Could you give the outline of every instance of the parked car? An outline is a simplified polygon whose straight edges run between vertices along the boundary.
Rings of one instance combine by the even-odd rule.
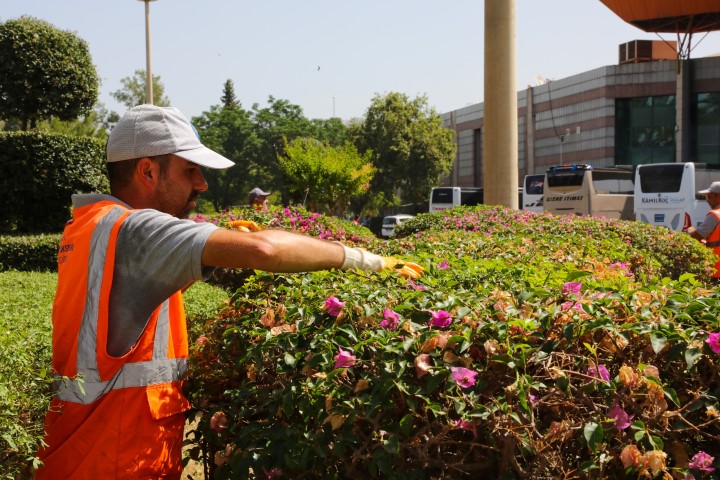
[[[381,233],[383,237],[390,237],[394,235],[396,226],[401,224],[410,219],[415,217],[413,215],[403,214],[397,214],[384,217],[382,224]]]

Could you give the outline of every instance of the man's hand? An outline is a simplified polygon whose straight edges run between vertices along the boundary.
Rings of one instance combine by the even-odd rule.
[[[391,269],[399,273],[401,276],[416,279],[422,275],[424,268],[417,264],[416,263],[399,260],[393,257],[383,257],[386,269]]]
[[[264,228],[260,226],[253,221],[241,220],[236,220],[234,221],[228,222],[227,227],[233,229],[244,232],[255,232],[263,230]]]

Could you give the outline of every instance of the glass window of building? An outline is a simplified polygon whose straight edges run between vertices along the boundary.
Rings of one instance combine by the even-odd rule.
[[[696,161],[701,163],[714,164],[720,164],[720,93],[717,92],[713,93],[697,93],[696,112],[695,116],[697,128],[696,135],[696,141],[694,146]]]
[[[641,164],[675,162],[675,95],[670,95],[662,96],[616,99],[615,130],[615,164]]]

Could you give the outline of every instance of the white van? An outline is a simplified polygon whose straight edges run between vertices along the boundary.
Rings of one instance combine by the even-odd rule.
[[[384,217],[382,223],[381,233],[383,237],[390,237],[394,235],[396,226],[401,224],[410,219],[415,217],[412,215],[402,214],[393,215]]]
[[[527,175],[524,177],[521,209],[530,211],[541,212],[544,210],[543,205],[543,190],[545,175],[543,174],[535,174],[533,175]]]
[[[636,220],[677,231],[684,230],[691,226],[696,227],[702,222],[709,211],[709,206],[704,196],[697,196],[697,191],[705,189],[714,181],[720,181],[720,165],[712,168],[704,164],[689,163],[664,163],[640,165],[636,168],[635,189],[635,216]]]

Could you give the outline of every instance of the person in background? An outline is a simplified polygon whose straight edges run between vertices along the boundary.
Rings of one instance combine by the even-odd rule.
[[[249,203],[256,211],[260,211],[264,213],[268,213],[269,203],[267,197],[272,194],[270,192],[266,192],[256,187],[251,190],[249,196]]]
[[[181,452],[186,412],[191,407],[180,389],[187,370],[188,342],[181,292],[196,281],[206,280],[214,267],[250,268],[274,272],[299,272],[326,269],[392,270],[416,279],[422,267],[340,244],[282,230],[264,230],[247,233],[186,220],[199,195],[208,188],[202,168],[225,169],[234,163],[202,145],[191,123],[176,109],[143,104],[128,111],[111,131],[105,152],[112,194],[73,195],[72,217],[65,227],[58,252],[58,284],[52,312],[52,359],[56,391],[45,420],[45,439],[38,453],[43,464],[35,473],[36,479],[179,479],[182,471]]]
[[[713,182],[707,189],[698,191],[698,194],[706,197],[706,200],[710,207],[710,210],[701,224],[697,228],[689,227],[687,233],[698,241],[702,241],[708,248],[712,248],[718,258],[714,266],[713,280],[720,283],[720,182]]]

